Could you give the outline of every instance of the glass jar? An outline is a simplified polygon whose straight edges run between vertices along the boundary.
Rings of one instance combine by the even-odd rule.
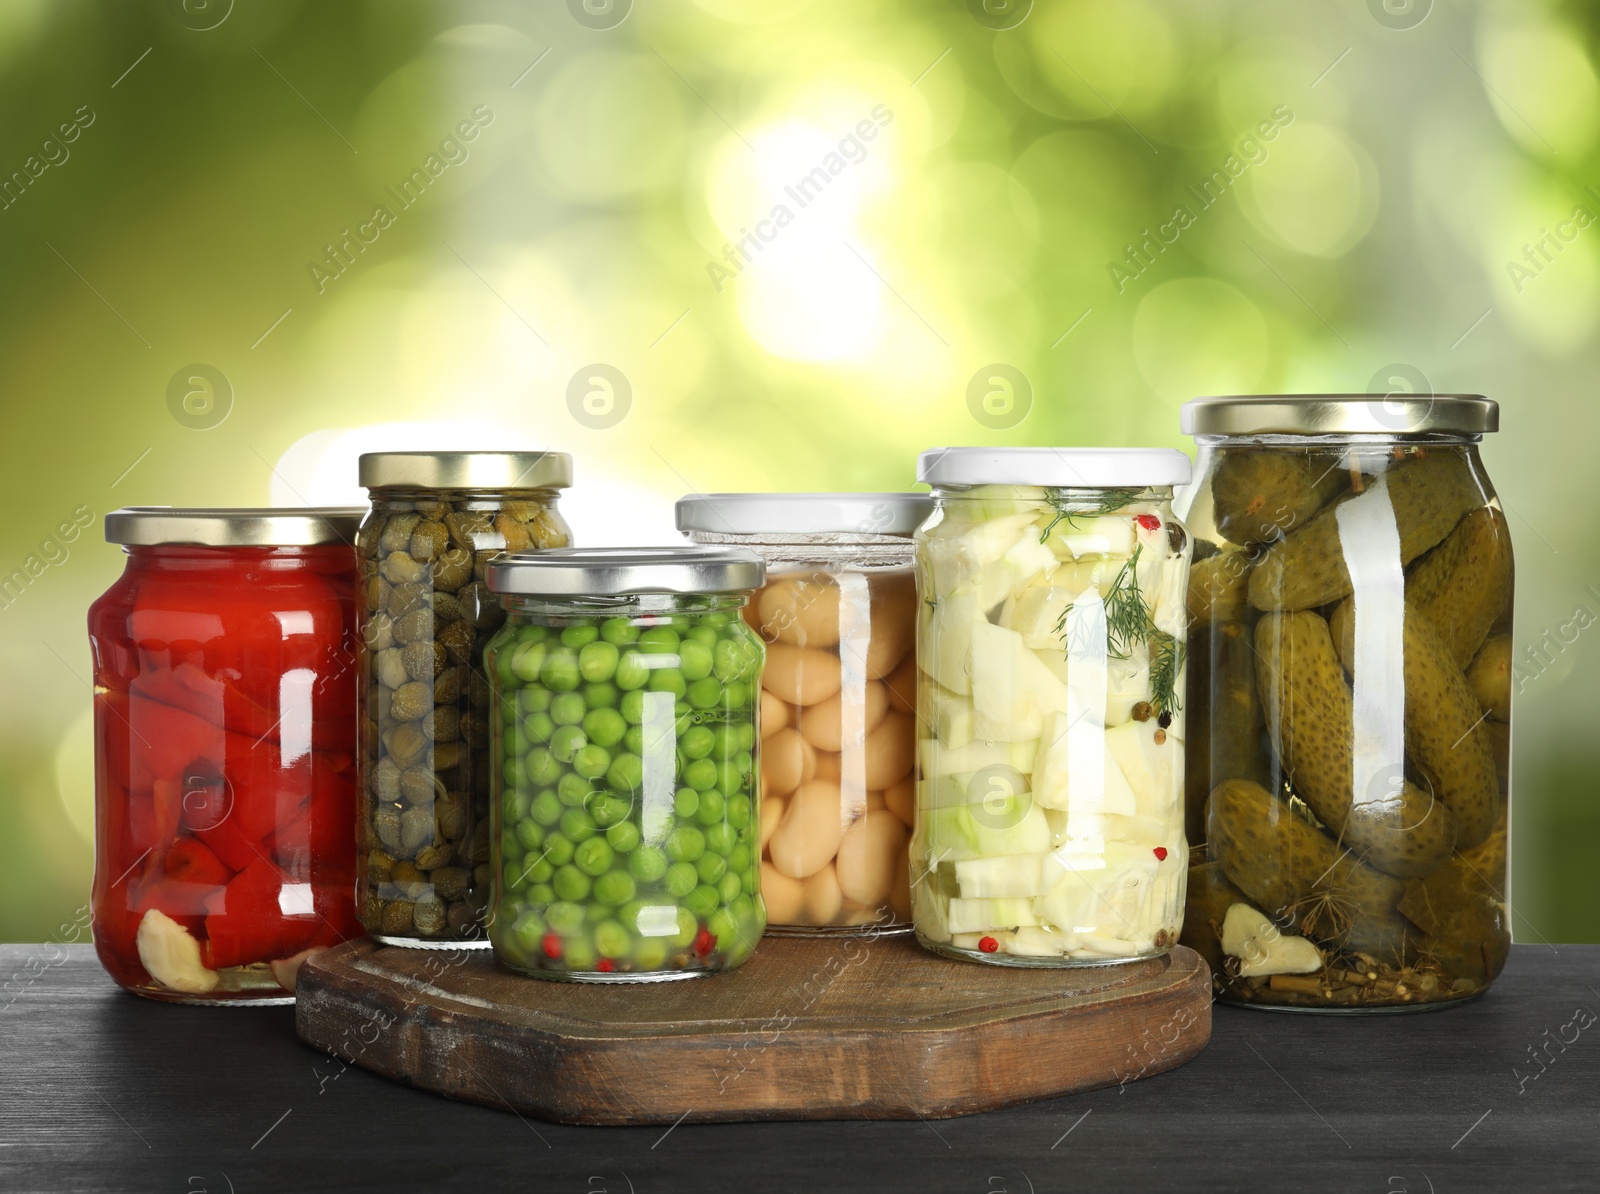
[[[1251,1006],[1324,1011],[1369,1011],[1437,1007],[1482,993],[1503,967],[1510,939],[1505,899],[1513,562],[1505,518],[1477,455],[1480,436],[1497,428],[1497,405],[1478,396],[1338,395],[1202,399],[1183,407],[1183,424],[1200,448],[1198,475],[1181,501],[1197,544],[1188,597],[1195,646],[1188,691],[1192,720],[1188,823],[1197,843],[1183,940],[1210,958],[1219,997]]]
[[[360,918],[371,936],[387,944],[417,947],[459,946],[488,948],[481,921],[489,898],[490,689],[482,668],[483,647],[505,619],[499,602],[483,583],[488,562],[503,552],[565,547],[570,530],[557,509],[558,490],[571,485],[571,459],[556,452],[367,453],[360,458],[360,481],[371,491],[372,507],[360,530],[363,766],[358,868]]]
[[[1178,939],[1188,856],[1183,830],[1185,611],[1190,540],[1171,510],[1172,487],[1188,480],[1189,460],[1177,451],[1147,449],[953,448],[922,453],[918,478],[933,486],[936,511],[916,533],[919,665],[916,826],[910,850],[914,917],[919,942],[942,955],[1016,966],[1094,965],[1160,955]]]
[[[96,852],[93,891],[94,939],[101,962],[122,987],[149,998],[186,1003],[290,1003],[298,964],[309,951],[360,935],[354,906],[356,769],[355,537],[360,510],[128,508],[106,516],[106,540],[125,546],[124,574],[89,609],[88,628],[93,659],[96,790]]]
[[[594,982],[631,982],[686,978],[733,968],[750,956],[767,923],[759,885],[760,814],[756,799],[759,681],[764,651],[738,612],[764,575],[760,557],[739,550],[684,547],[568,550],[502,557],[488,568],[488,584],[505,602],[508,617],[484,654],[492,692],[494,894],[488,934],[500,963],[536,977]]]
[[[697,543],[738,545],[758,552],[767,563],[767,583],[745,608],[745,619],[769,645],[762,680],[762,888],[772,933],[805,935],[909,931],[910,905],[907,843],[914,817],[915,585],[911,534],[933,509],[929,496],[910,493],[858,494],[728,494],[687,496],[677,503],[677,527]]]

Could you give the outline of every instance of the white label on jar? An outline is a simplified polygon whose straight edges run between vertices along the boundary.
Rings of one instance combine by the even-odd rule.
[[[640,823],[641,835],[647,843],[658,844],[673,828],[676,764],[675,698],[671,692],[644,692],[642,704],[642,786],[643,798]]]

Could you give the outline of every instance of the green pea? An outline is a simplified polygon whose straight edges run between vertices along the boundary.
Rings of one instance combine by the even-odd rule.
[[[695,817],[699,824],[706,826],[718,825],[723,821],[724,807],[724,796],[715,787],[700,793],[699,805]]]
[[[564,769],[548,748],[539,747],[529,751],[526,762],[528,780],[536,786],[545,786],[555,782]]]
[[[648,687],[651,692],[670,692],[675,697],[685,696],[687,686],[681,671],[676,668],[656,668],[651,672]]]
[[[679,748],[688,760],[696,760],[706,757],[711,751],[713,744],[713,731],[702,725],[692,725],[683,732],[679,740]]]
[[[590,710],[583,719],[582,727],[589,740],[609,749],[621,741],[627,729],[623,716],[616,709],[606,708],[596,708]]]
[[[709,759],[699,759],[688,764],[683,771],[682,780],[688,786],[702,792],[715,787],[717,780],[717,765]]]
[[[574,692],[564,692],[553,697],[549,713],[550,719],[558,726],[578,725],[587,711],[581,694]]]
[[[718,637],[715,626],[703,622],[688,631],[684,638],[707,647],[708,649],[713,648]]]
[[[623,740],[624,749],[630,753],[641,755],[645,752],[645,744],[644,731],[642,725],[633,725],[626,730]]]
[[[610,752],[595,744],[591,743],[577,752],[572,763],[573,770],[586,779],[596,779],[605,774],[611,762]]]
[[[506,657],[502,652],[502,657],[508,660],[507,665],[514,679],[530,684],[539,680],[547,653],[546,646],[542,642],[521,643]]]
[[[573,865],[591,877],[596,877],[607,871],[611,866],[615,856],[612,848],[603,837],[594,836],[580,842],[574,853]]]
[[[688,686],[685,695],[690,706],[697,710],[711,709],[717,705],[722,696],[723,691],[721,682],[714,677],[708,676],[697,680]]]
[[[639,846],[641,834],[637,825],[629,820],[618,820],[605,830],[605,839],[618,854],[629,854]]]
[[[613,958],[627,956],[633,941],[627,929],[616,920],[605,920],[595,927],[594,934],[595,947],[602,956]]]
[[[619,648],[612,643],[601,641],[591,641],[580,650],[578,657],[578,667],[583,679],[592,683],[609,681],[615,673],[620,656]]]
[[[723,821],[717,821],[706,828],[706,843],[708,850],[726,858],[738,844],[737,830]]]
[[[548,711],[553,696],[547,689],[535,685],[518,690],[516,697],[516,705],[520,713],[525,716],[529,714]]]
[[[742,874],[752,869],[753,854],[750,846],[745,843],[736,843],[727,855],[729,869]]]
[[[555,723],[550,715],[545,712],[536,712],[529,715],[523,722],[523,730],[529,742],[543,744],[548,743],[556,727]]]
[[[714,853],[707,852],[698,859],[696,864],[697,874],[703,884],[714,885],[728,873],[727,860],[721,855]]]
[[[639,629],[625,618],[615,617],[606,620],[600,625],[599,633],[602,640],[615,645],[622,645],[634,642],[639,636]]]
[[[738,749],[737,731],[727,723],[719,723],[712,729],[713,745],[711,756],[716,762],[722,762],[736,754]]]
[[[636,971],[651,971],[660,969],[664,966],[670,947],[668,939],[663,937],[641,938],[633,942],[632,959]]]
[[[691,638],[679,644],[680,669],[687,681],[698,682],[710,677],[713,665],[713,649],[704,642]]]
[[[699,919],[704,919],[717,909],[720,902],[717,889],[708,885],[699,885],[683,899],[683,907]]]
[[[573,864],[566,864],[556,870],[551,884],[559,898],[565,901],[582,901],[589,895],[591,887],[591,878]]]
[[[750,797],[740,792],[735,792],[725,798],[724,815],[728,825],[737,830],[745,828],[751,824],[753,806]]]
[[[656,655],[677,653],[680,642],[679,634],[670,626],[660,625],[644,630],[640,635],[638,640],[640,650],[646,654]]]
[[[633,691],[622,694],[618,707],[622,717],[629,726],[638,726],[642,724],[644,717],[644,693],[640,691]]]
[[[687,819],[693,817],[698,807],[699,799],[699,793],[694,789],[686,786],[678,788],[674,800],[674,814],[680,819]]]
[[[559,820],[562,810],[562,805],[556,794],[555,790],[547,788],[539,792],[530,806],[529,815],[541,825],[547,828],[556,824]]]
[[[518,717],[515,703],[509,699],[504,699],[500,706],[500,723],[502,727],[508,728],[516,724]]]
[[[507,790],[502,793],[501,806],[502,818],[508,823],[513,823],[527,817],[532,800],[529,793],[521,790]]]
[[[637,791],[643,783],[643,761],[638,753],[621,753],[612,761],[605,774],[607,784],[616,791]]]
[[[625,692],[643,688],[650,678],[650,670],[647,666],[642,655],[636,651],[630,650],[623,653],[619,660],[612,680],[617,687]]]
[[[633,899],[636,891],[635,879],[627,872],[620,870],[610,870],[596,879],[594,885],[594,898],[601,904],[610,907],[619,907]]]
[[[576,844],[595,836],[598,832],[598,828],[593,818],[584,808],[572,808],[563,813],[560,822],[562,834]]]
[[[749,773],[749,766],[742,767],[736,762],[727,762],[714,767],[716,785],[726,792],[733,792],[741,790]]]
[[[729,904],[729,911],[736,921],[746,921],[753,920],[758,913],[752,896],[747,893],[742,893]],[[764,920],[764,910],[762,916]]]
[[[741,880],[739,875],[728,871],[721,877],[718,887],[718,892],[721,903],[727,904],[741,894],[742,888]]]
[[[521,759],[514,756],[506,760],[502,768],[502,775],[505,784],[515,789],[519,789],[529,782],[526,767]]]
[[[712,629],[719,628],[730,623],[734,615],[724,611],[713,611],[704,615],[701,621],[703,626]],[[746,602],[742,598],[738,603],[742,606]]]
[[[618,704],[621,694],[616,685],[609,682],[587,683],[582,688],[583,697],[589,709],[614,708]]]
[[[740,936],[736,920],[726,908],[717,908],[707,917],[707,930],[726,948],[732,946]]]
[[[580,648],[592,643],[599,638],[599,629],[594,624],[580,624],[569,625],[560,632],[560,641],[565,646],[573,648]]]
[[[578,750],[587,745],[587,737],[582,729],[576,725],[569,724],[561,726],[555,730],[550,739],[549,746],[550,753],[562,763],[571,763]]]
[[[759,872],[753,867],[739,871],[741,892],[747,896],[756,894],[759,878]],[[742,846],[738,849],[747,849]]]
[[[633,800],[606,793],[596,793],[586,804],[587,811],[601,829],[608,829],[625,822],[633,807]]]
[[[552,931],[564,935],[576,933],[584,924],[585,910],[582,905],[564,900],[550,904],[546,910],[545,916]]]
[[[572,936],[563,942],[562,960],[568,970],[576,972],[591,971],[598,960],[598,955],[590,939],[585,936]]]
[[[667,856],[659,847],[648,845],[636,845],[629,854],[627,865],[630,874],[641,883],[651,883],[659,881],[666,875],[668,868]],[[612,841],[613,848],[617,848],[617,843]],[[614,828],[620,829],[620,825]]]
[[[520,950],[531,956],[539,951],[544,934],[548,931],[547,921],[534,911],[525,911],[519,915],[511,928],[510,936]]]
[[[736,711],[742,710],[747,707],[750,702],[750,688],[748,683],[742,680],[734,680],[727,683],[723,695],[723,704],[725,708]]]
[[[698,882],[698,875],[693,863],[685,861],[677,861],[670,864],[666,872],[663,885],[668,894],[678,899],[682,899],[695,889]]]
[[[725,638],[718,641],[713,651],[714,662],[713,669],[716,676],[725,682],[739,678],[747,664],[738,644]]]
[[[516,825],[514,837],[523,850],[536,851],[542,847],[545,836],[543,828],[531,820],[523,820]]]
[[[527,881],[531,884],[546,884],[551,880],[555,871],[555,866],[547,856],[541,856],[530,861],[524,858],[524,869]]]
[[[506,892],[519,890],[524,880],[523,870],[519,863],[507,861],[502,868],[502,876],[503,888]]]
[[[552,887],[547,881],[533,883],[525,891],[530,904],[540,907],[546,907],[554,902],[556,898]],[[544,860],[540,866],[548,866],[548,860]],[[553,866],[550,871],[553,875]]]
[[[591,783],[579,775],[569,772],[561,777],[555,790],[560,804],[569,808],[580,807],[586,804],[593,790]]]
[[[561,646],[545,655],[540,671],[539,681],[554,692],[570,692],[576,689],[581,681],[581,676],[578,670],[576,651],[569,647]]]
[[[681,861],[693,862],[701,856],[705,847],[704,834],[696,827],[689,825],[679,825],[672,830],[665,841],[665,850],[669,858],[676,862]]]
[[[560,867],[570,862],[573,856],[575,848],[573,841],[560,833],[552,833],[547,836],[544,849],[546,859],[555,866]]]

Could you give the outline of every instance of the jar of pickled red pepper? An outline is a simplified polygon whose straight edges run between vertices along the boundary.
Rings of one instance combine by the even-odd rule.
[[[149,998],[190,1003],[290,1003],[298,964],[310,951],[361,935],[354,904],[356,772],[355,537],[361,510],[129,508],[106,516],[106,536],[128,555],[124,575],[89,609],[88,628],[93,659],[96,786],[96,853],[93,896],[95,947],[104,966],[122,987]]]
[[[488,562],[502,553],[567,546],[571,532],[557,508],[558,492],[571,484],[571,458],[556,452],[395,452],[362,455],[359,480],[371,492],[372,508],[358,535],[362,586],[360,606],[362,778],[358,868],[360,917],[368,932],[383,943],[406,946],[489,947],[481,924],[490,892],[490,686],[482,668],[483,647],[505,619],[499,600],[484,584]]]
[[[933,487],[936,510],[916,533],[918,695],[916,823],[911,845],[913,908],[918,940],[949,956],[1020,966],[1092,965],[1156,956],[1174,945],[1181,925],[1187,857],[1183,827],[1185,610],[1191,540],[1171,511],[1172,489],[1189,478],[1189,459],[1177,451],[1149,449],[949,448],[922,453],[918,477]]]
[[[909,838],[914,810],[915,592],[912,533],[934,508],[930,497],[913,493],[776,493],[691,495],[677,502],[677,527],[696,543],[735,545],[756,551],[767,563],[767,582],[744,609],[745,619],[767,642],[767,662],[762,675],[761,884],[772,933],[802,935],[910,930]]]
[[[740,617],[740,609],[764,578],[762,560],[749,552],[711,548],[573,549],[502,557],[488,566],[487,583],[505,604],[508,617],[484,653],[491,686],[494,896],[488,933],[498,960],[513,969],[544,978],[602,982],[651,981],[690,977],[733,968],[750,956],[767,923],[760,888],[760,814],[756,787],[762,642]]]
[[[1506,887],[1513,560],[1506,519],[1477,453],[1481,435],[1497,430],[1497,404],[1478,396],[1393,394],[1207,398],[1183,407],[1183,426],[1199,443],[1198,477],[1179,502],[1196,541],[1187,601],[1192,627],[1187,821],[1196,850],[1183,941],[1209,957],[1219,997],[1249,1006],[1324,1011],[1373,1011],[1446,1006],[1484,992],[1505,964],[1510,939]]]

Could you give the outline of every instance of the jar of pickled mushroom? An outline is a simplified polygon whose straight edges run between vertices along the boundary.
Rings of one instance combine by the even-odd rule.
[[[599,982],[659,981],[713,973],[742,964],[761,937],[767,920],[760,887],[760,810],[757,802],[758,698],[764,647],[739,614],[750,593],[762,584],[763,563],[750,552],[700,547],[573,550],[504,556],[490,565],[486,581],[505,604],[507,619],[484,653],[491,689],[493,911],[487,929],[498,960],[513,969],[542,978]]]
[[[916,533],[918,695],[915,828],[910,848],[914,921],[919,942],[942,955],[1016,966],[1094,965],[1156,956],[1173,946],[1181,926],[1187,858],[1183,827],[1184,717],[1189,536],[1171,512],[1172,490],[1189,479],[1189,459],[1177,451],[1150,449],[946,448],[922,453],[918,478],[932,485],[937,509]]]
[[[745,619],[767,642],[767,663],[762,675],[761,882],[772,933],[798,935],[903,932],[911,927],[907,845],[914,806],[915,594],[911,534],[933,508],[929,496],[912,493],[693,494],[677,502],[677,526],[697,543],[738,545],[758,552],[767,563],[767,582],[745,608]]]
[[[558,492],[571,484],[571,457],[557,452],[409,452],[365,454],[360,459],[360,481],[371,493],[372,509],[360,529],[362,676],[361,694],[362,784],[358,866],[360,918],[371,936],[390,945],[489,947],[482,923],[490,887],[490,685],[481,665],[484,646],[505,619],[500,603],[484,583],[487,563],[502,553],[565,547],[570,531],[557,508]]]
[[[361,935],[355,914],[356,696],[355,539],[360,510],[127,508],[106,516],[106,538],[126,551],[125,572],[89,610],[88,629],[93,660],[96,797],[96,850],[93,894],[94,940],[101,962],[121,986],[149,998],[186,1003],[290,1003],[299,962],[312,950]]]
[[[1183,407],[1183,426],[1199,443],[1198,477],[1181,501],[1197,545],[1187,598],[1194,650],[1187,688],[1191,719],[1187,820],[1196,848],[1183,941],[1209,957],[1220,997],[1254,1006],[1326,1011],[1438,1007],[1482,993],[1502,969],[1509,945],[1506,874],[1513,562],[1506,520],[1477,454],[1481,435],[1497,429],[1497,404],[1477,396],[1393,394],[1207,398]]]

